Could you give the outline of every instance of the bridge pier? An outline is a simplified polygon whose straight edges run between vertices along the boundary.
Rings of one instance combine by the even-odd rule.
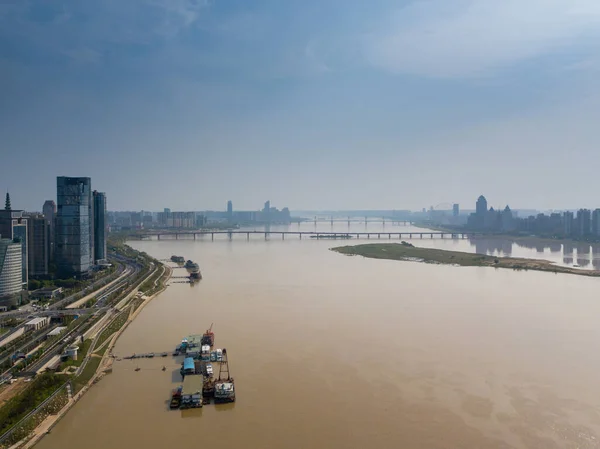
[[[193,234],[193,239],[196,240],[196,233]]]
[[[211,240],[214,241],[214,233],[215,232],[211,233]]]
[[[265,233],[265,240],[267,240],[267,236],[268,234],[266,231]]]
[[[423,236],[423,233],[420,233],[420,237],[422,240]]]
[[[382,238],[381,237],[381,234],[378,234],[378,239]]]
[[[442,233],[441,236],[442,240],[444,237],[444,233]]]
[[[367,233],[367,238],[370,239],[370,233]]]
[[[284,232],[281,233],[282,239],[283,241],[285,237],[285,236]]]
[[[179,234],[177,233],[174,235],[176,236],[176,240],[178,240],[179,236]]]
[[[249,240],[250,234],[248,231],[247,236],[247,240]]]
[[[158,234],[157,235],[157,240],[160,240],[160,236],[162,235]]]
[[[228,234],[229,239],[232,240],[232,234],[230,231]]]
[[[388,238],[391,239],[391,234],[388,234]]]
[[[433,239],[433,233],[431,233],[430,236],[431,239]]]

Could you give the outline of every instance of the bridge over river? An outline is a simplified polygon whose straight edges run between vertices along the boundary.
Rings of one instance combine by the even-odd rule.
[[[271,237],[280,237],[283,239],[290,237],[321,239],[341,240],[348,239],[395,239],[399,240],[404,239],[422,239],[427,238],[432,239],[436,238],[440,239],[463,239],[484,234],[471,232],[434,232],[430,231],[424,232],[384,232],[380,231],[374,232],[328,232],[306,231],[249,230],[227,230],[223,231],[181,231],[177,232],[159,231],[147,231],[129,237],[133,239],[153,239],[154,237],[159,240],[168,239],[203,239],[209,237],[214,240],[215,236],[227,236],[230,240],[237,236],[246,237],[247,241],[252,236],[264,236],[265,240]]]

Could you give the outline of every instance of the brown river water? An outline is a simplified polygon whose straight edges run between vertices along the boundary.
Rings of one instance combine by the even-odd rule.
[[[347,242],[274,237],[268,240],[238,236],[232,239],[137,241],[130,244],[162,260],[174,254],[199,262],[204,278],[197,286],[174,283],[144,309],[119,340],[114,352],[119,356],[150,351],[172,351],[185,335],[203,332],[213,321],[217,347],[227,347],[231,372],[236,380],[237,402],[232,405],[206,405],[202,410],[168,411],[170,390],[180,384],[179,365],[173,357],[114,362],[114,371],[94,386],[37,447],[41,449],[77,449],[198,447],[259,449],[266,448],[415,448],[448,449],[471,448],[600,448],[600,279],[538,272],[526,272],[476,267],[457,267],[348,257],[327,250]],[[595,265],[598,252],[588,248],[532,248],[499,241],[478,242],[480,251],[507,251],[514,256],[545,257],[560,263],[576,263],[578,257]],[[476,245],[467,241],[417,240],[413,243],[474,252]]]

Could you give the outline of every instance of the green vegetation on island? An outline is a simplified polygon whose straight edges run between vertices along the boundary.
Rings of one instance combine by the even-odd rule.
[[[502,268],[517,270],[531,270],[573,274],[588,276],[600,276],[600,270],[583,270],[555,265],[551,261],[521,258],[500,257],[430,248],[417,247],[407,242],[399,243],[383,243],[336,247],[331,250],[346,255],[358,255],[369,258],[383,259],[463,266],[478,266]]]

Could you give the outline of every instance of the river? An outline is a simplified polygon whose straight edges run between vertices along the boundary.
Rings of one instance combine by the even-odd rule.
[[[472,448],[600,448],[600,325],[600,279],[540,272],[524,272],[478,267],[457,267],[348,257],[327,250],[349,242],[273,237],[267,241],[262,237],[237,236],[233,239],[134,241],[129,244],[160,259],[176,254],[200,263],[204,278],[197,286],[174,283],[161,295],[150,303],[120,338],[114,352],[122,356],[135,352],[172,350],[187,334],[201,333],[214,322],[216,346],[228,348],[231,373],[236,378],[237,403],[225,406],[209,405],[194,411],[168,411],[170,390],[179,384],[179,366],[173,358],[114,362],[114,372],[97,383],[37,447],[41,449],[76,448],[97,449],[191,447],[246,448],[406,448],[449,449]],[[514,256],[544,258],[568,265],[585,260],[594,265],[600,257],[596,248],[528,247],[500,241],[448,241],[423,239],[413,243],[458,250],[509,253]],[[314,230],[313,225],[303,224],[300,230]],[[347,225],[336,224],[334,229],[347,230]],[[369,224],[369,230],[377,230],[381,225]],[[318,230],[331,231],[327,223]]]

